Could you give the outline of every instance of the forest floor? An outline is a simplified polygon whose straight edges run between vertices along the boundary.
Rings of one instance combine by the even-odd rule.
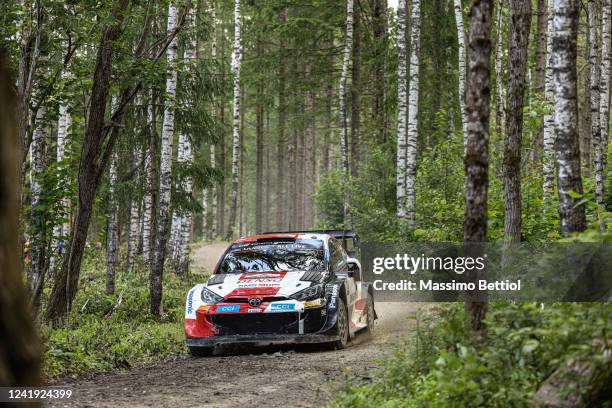
[[[257,348],[232,348],[217,350],[212,358],[191,358],[187,353],[170,361],[132,369],[128,371],[94,375],[90,377],[64,378],[59,384],[72,387],[75,395],[70,401],[58,402],[49,406],[84,407],[170,407],[195,406],[220,407],[251,406],[284,407],[308,407],[325,405],[333,394],[344,382],[347,372],[358,381],[367,381],[371,378],[372,370],[378,367],[380,358],[404,335],[409,335],[415,326],[415,315],[419,304],[377,303],[376,307],[378,318],[373,337],[358,336],[347,349],[336,351],[322,351],[311,346],[297,348],[289,346]],[[226,247],[227,243],[212,243],[193,250],[194,271],[210,271]]]

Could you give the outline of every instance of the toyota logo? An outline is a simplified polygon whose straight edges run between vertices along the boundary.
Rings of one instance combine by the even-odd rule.
[[[262,299],[260,298],[254,297],[256,298],[250,298],[249,301],[249,305],[255,307],[260,306],[262,302]]]

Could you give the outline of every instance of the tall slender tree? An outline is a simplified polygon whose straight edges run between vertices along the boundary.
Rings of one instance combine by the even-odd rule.
[[[406,180],[405,176],[406,172],[406,130],[407,108],[406,73],[406,43],[405,39],[406,23],[406,0],[399,0],[397,11],[397,51],[398,55],[397,72],[397,90],[398,98],[397,121],[397,132],[396,185],[397,215],[402,218],[406,218]]]
[[[117,172],[118,158],[116,153],[114,153],[111,160],[109,167],[109,215],[107,223],[107,253],[106,272],[105,293],[109,295],[115,293],[115,276],[117,259],[118,245],[118,210],[116,189],[117,185],[118,176]]]
[[[468,113],[468,140],[465,158],[466,179],[465,184],[465,202],[463,232],[464,241],[470,243],[481,243],[486,241],[488,212],[487,206],[488,192],[489,131],[490,71],[491,42],[490,37],[492,9],[492,0],[472,0],[470,13],[468,58],[469,62],[468,83],[466,99],[466,106]],[[481,298],[471,297],[466,300],[465,305],[472,330],[479,332],[484,328],[483,320],[486,313],[487,305]],[[472,276],[475,280],[479,276]]]
[[[353,31],[353,54],[352,69],[351,92],[351,141],[350,146],[351,150],[350,165],[350,172],[353,177],[357,177],[360,160],[360,149],[361,109],[361,24],[360,19],[362,18],[360,10],[361,6],[360,1],[357,0],[354,12]]]
[[[585,230],[585,217],[584,206],[579,204],[574,193],[583,194],[580,164],[579,136],[577,126],[578,111],[576,58],[577,52],[578,0],[553,0],[553,4],[552,63],[554,90],[554,129],[556,134],[555,151],[557,170],[559,209],[562,234]]]
[[[458,47],[458,85],[459,105],[462,129],[463,131],[463,136],[464,150],[467,144],[467,116],[465,104],[466,67],[466,55],[465,32],[463,18],[463,12],[461,0],[454,0],[454,12],[457,31]]]
[[[531,16],[531,2],[522,0],[508,0],[508,69],[507,92],[507,115],[503,165],[504,205],[504,235],[506,240],[512,242],[519,242],[521,238],[521,152],[523,125],[523,105],[525,89],[525,78],[527,66],[528,51]]]
[[[234,15],[234,39],[232,59],[233,95],[233,120],[232,143],[231,188],[231,199],[228,228],[226,236],[226,240],[230,240],[234,233],[237,212],[238,196],[238,166],[240,146],[240,97],[241,93],[240,82],[240,74],[242,54],[241,33],[241,17],[240,0],[235,0]]]
[[[415,187],[416,177],[418,130],[419,84],[421,23],[420,0],[412,0],[411,17],[411,44],[409,75],[408,112],[407,127],[406,150],[406,217],[412,223],[416,217],[416,191]]]
[[[166,254],[167,241],[171,228],[171,212],[172,154],[173,145],[177,78],[177,70],[176,63],[178,43],[175,37],[167,48],[166,55],[169,72],[166,79],[165,97],[161,141],[160,162],[159,197],[154,251],[150,279],[150,313],[156,316],[161,315],[161,310],[163,291],[163,285],[162,281]],[[167,33],[173,32],[177,26],[177,20],[178,10],[176,5],[170,2],[168,8]]]
[[[340,81],[339,86],[339,108],[340,128],[341,136],[340,140],[341,160],[341,167],[347,177],[349,173],[348,146],[348,125],[346,105],[346,90],[349,66],[353,40],[353,18],[354,0],[347,0],[345,28],[345,37]],[[345,207],[348,205],[345,201]],[[346,207],[345,214],[346,216]]]
[[[604,201],[604,176],[608,149],[610,109],[610,76],[611,58],[610,54],[612,50],[611,37],[611,0],[601,0],[601,66],[599,88],[600,93],[599,98],[599,119],[600,129],[598,138],[595,149],[595,171],[596,193],[596,201],[599,205],[603,205]]]
[[[496,15],[495,19],[496,37],[495,62],[496,89],[495,108],[496,133],[499,138],[503,137],[503,131],[505,124],[505,112],[503,92],[504,74],[503,63],[503,14],[504,0],[497,0]]]
[[[550,107],[544,117],[543,148],[543,194],[545,205],[545,210],[550,209],[550,202],[554,192],[554,161],[555,141],[556,137],[555,133],[553,109],[552,110],[554,89],[553,76],[553,36],[554,32],[553,17],[553,0],[548,0],[547,45],[547,57],[545,77],[545,98]]]

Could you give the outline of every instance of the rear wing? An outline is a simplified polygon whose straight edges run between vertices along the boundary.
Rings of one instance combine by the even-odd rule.
[[[360,259],[360,254],[359,237],[357,233],[351,230],[338,230],[330,229],[328,230],[323,229],[319,230],[288,231],[276,231],[266,232],[262,234],[272,234],[293,233],[306,234],[310,233],[330,235],[341,242],[343,247],[347,253],[349,257]]]

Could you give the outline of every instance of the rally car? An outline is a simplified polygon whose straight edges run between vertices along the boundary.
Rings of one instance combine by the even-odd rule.
[[[372,285],[361,280],[361,266],[358,259],[348,256],[344,247],[334,236],[323,232],[292,232],[288,233],[269,233],[241,238],[231,244],[222,256],[207,283],[194,286],[187,294],[184,326],[187,345],[192,356],[206,356],[212,354],[214,347],[227,344],[252,343],[261,345],[280,344],[323,343],[332,348],[343,348],[361,330],[370,332],[376,319]]]

